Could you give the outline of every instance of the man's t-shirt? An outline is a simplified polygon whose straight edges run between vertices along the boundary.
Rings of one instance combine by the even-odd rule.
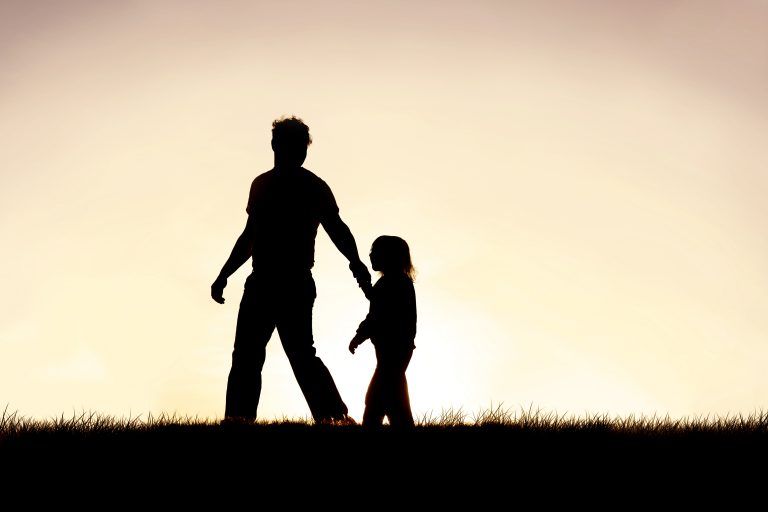
[[[251,218],[251,223],[255,232],[253,247],[252,262],[254,269],[304,270],[313,268],[315,241],[319,224],[329,217],[338,215],[339,210],[332,192],[326,182],[310,171],[303,168],[289,170],[283,169],[273,169],[258,176],[252,182],[246,211]]]

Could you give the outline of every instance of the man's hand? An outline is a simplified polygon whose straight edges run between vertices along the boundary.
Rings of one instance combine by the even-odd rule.
[[[211,286],[211,296],[216,303],[224,304],[225,300],[223,296],[223,291],[227,284],[227,279],[219,276],[214,282]]]
[[[372,289],[371,276],[366,265],[362,261],[358,260],[358,261],[350,263],[349,267],[359,286],[362,290],[367,298],[370,298],[370,294]]]

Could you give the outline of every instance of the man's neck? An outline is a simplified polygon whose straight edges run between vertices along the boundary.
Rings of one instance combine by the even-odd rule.
[[[285,172],[294,172],[299,170],[302,169],[302,165],[288,164],[282,164],[275,162],[274,166],[273,168],[278,171]]]

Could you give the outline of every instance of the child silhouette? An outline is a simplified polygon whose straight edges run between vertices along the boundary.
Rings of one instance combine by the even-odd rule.
[[[381,426],[386,416],[392,427],[414,427],[406,376],[406,371],[415,348],[416,322],[417,317],[415,293],[413,282],[415,274],[407,242],[400,237],[384,235],[377,238],[371,246],[370,257],[372,269],[381,273],[369,296],[370,302],[368,314],[360,324],[348,347],[352,354],[365,340],[370,339],[375,349],[377,364],[365,397],[366,405],[362,422],[363,426]]]

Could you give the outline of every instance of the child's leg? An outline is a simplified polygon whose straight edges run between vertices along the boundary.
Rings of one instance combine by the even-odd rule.
[[[389,421],[392,426],[403,427],[414,427],[414,422],[410,402],[407,381],[404,371],[393,380],[393,388],[391,393],[392,401],[388,410]]]
[[[385,397],[384,395],[385,389],[382,388],[382,377],[379,368],[377,367],[370,382],[366,395],[365,400],[366,405],[362,422],[363,426],[377,426],[382,425],[385,415]]]
[[[412,349],[403,351],[399,350],[390,352],[386,357],[386,365],[382,365],[381,375],[385,394],[384,410],[389,420],[390,425],[400,427],[411,427],[415,425],[412,414],[406,377],[406,371],[413,353]]]

